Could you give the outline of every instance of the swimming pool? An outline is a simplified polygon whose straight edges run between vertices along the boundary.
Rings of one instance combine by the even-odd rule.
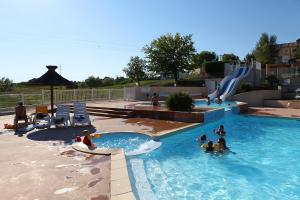
[[[299,146],[300,140],[300,121],[277,118],[254,117],[239,115],[233,115],[215,123],[211,123],[160,139],[162,143],[161,147],[147,154],[127,157],[129,173],[133,189],[138,199],[143,200],[150,200],[154,199],[161,200],[167,199],[182,200],[215,199],[290,199],[300,199],[300,150]],[[236,154],[230,153],[219,155],[211,154],[203,152],[195,140],[201,134],[206,133],[210,139],[216,141],[217,137],[211,131],[218,126],[223,123],[227,134],[226,138],[227,144]]]
[[[207,105],[207,101],[205,100],[196,100],[194,103],[195,107],[206,107],[221,108],[225,108],[225,110],[230,110],[232,106],[236,105],[237,104],[236,101],[225,101],[220,104],[214,103],[216,102],[211,102],[211,104],[209,105]]]

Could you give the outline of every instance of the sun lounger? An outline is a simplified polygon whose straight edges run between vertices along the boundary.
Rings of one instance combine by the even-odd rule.
[[[53,121],[56,126],[61,125],[65,126],[63,127],[68,127],[68,123],[70,120],[70,106],[68,105],[58,105],[56,111],[55,117],[54,117]]]
[[[46,105],[38,105],[37,107],[36,105],[36,110],[35,115],[33,120],[33,124],[38,128],[50,128],[51,124],[51,118],[48,112],[48,109]]]
[[[78,103],[74,103],[74,114],[72,118],[72,126],[74,127],[79,124],[82,125],[91,125],[91,121],[89,116],[86,110],[86,104],[83,102],[76,102]]]

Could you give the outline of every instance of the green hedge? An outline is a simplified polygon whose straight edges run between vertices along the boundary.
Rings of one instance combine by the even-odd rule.
[[[205,85],[205,81],[203,80],[178,80],[177,82],[177,86],[188,87],[204,87]]]
[[[215,77],[224,77],[224,62],[218,61],[207,61],[209,62],[205,62],[203,65],[206,73]]]

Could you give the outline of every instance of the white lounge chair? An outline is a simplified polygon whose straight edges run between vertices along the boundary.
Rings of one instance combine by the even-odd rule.
[[[61,123],[64,127],[68,127],[68,121],[70,121],[70,106],[68,105],[58,105],[56,110],[56,114],[53,121],[56,126],[61,125]]]
[[[74,114],[72,120],[72,125],[74,128],[77,124],[84,125],[91,125],[91,121],[89,116],[86,110],[86,104],[83,102],[78,102],[74,103]]]
[[[300,100],[300,88],[298,88],[295,90],[296,94],[295,99],[298,100]]]

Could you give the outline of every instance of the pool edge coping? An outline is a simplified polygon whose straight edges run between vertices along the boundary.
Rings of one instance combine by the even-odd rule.
[[[79,146],[78,143],[73,143],[72,146],[73,149],[80,152],[92,154],[97,155],[103,155],[110,156],[110,199],[113,200],[136,200],[135,196],[132,190],[131,183],[130,179],[128,174],[127,163],[124,151],[122,148],[118,149],[96,149],[99,151],[96,151],[91,149],[85,148]]]

